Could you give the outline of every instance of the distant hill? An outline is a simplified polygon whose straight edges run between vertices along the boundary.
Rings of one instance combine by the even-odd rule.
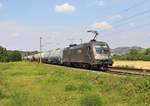
[[[130,50],[133,49],[145,49],[143,48],[134,46],[132,47],[120,47],[113,49],[111,49],[112,55],[117,54],[117,55],[121,55],[129,53]]]

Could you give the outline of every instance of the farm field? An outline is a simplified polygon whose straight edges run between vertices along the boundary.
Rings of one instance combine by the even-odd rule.
[[[114,65],[112,66],[126,67],[132,67],[130,68],[134,67],[132,68],[145,69],[150,69],[150,61],[114,61]]]
[[[92,105],[95,106],[149,106],[150,102],[150,78],[145,76],[118,75],[100,72],[99,74],[83,70],[84,69],[77,69],[66,67],[51,65],[40,64],[36,63],[24,62],[19,62],[17,63],[12,63],[0,64],[0,106],[91,106],[90,104],[94,103],[99,105]]]

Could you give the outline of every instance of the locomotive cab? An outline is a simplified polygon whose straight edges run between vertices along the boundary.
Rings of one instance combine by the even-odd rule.
[[[94,57],[93,65],[97,67],[107,67],[112,66],[113,63],[110,52],[110,49],[107,43],[106,42],[94,41],[96,40],[92,41],[91,40],[93,51],[93,59]]]
[[[105,43],[97,43],[94,45],[95,59],[100,59],[104,60],[109,58],[110,56],[110,50],[107,44]]]

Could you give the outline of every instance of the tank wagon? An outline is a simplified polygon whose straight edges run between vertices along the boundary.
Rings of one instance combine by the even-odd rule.
[[[47,57],[48,63],[58,64],[62,64],[63,62],[62,63],[63,55],[63,49],[58,48],[53,50],[48,51],[48,59]]]
[[[40,53],[36,54],[23,57],[23,60],[36,61],[40,61]],[[43,60],[47,61],[48,60],[44,60],[47,59],[47,55],[44,54],[46,53],[41,53],[41,56]]]

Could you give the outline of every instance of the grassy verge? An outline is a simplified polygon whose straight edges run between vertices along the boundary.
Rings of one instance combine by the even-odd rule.
[[[92,106],[136,106],[148,106],[150,103],[150,79],[149,77],[121,75],[115,75],[103,73],[98,74],[90,72],[81,71],[81,69],[77,69],[57,66],[38,64],[39,63],[19,62],[18,63],[14,63],[0,64],[0,106],[91,106],[91,104],[96,104]]]

